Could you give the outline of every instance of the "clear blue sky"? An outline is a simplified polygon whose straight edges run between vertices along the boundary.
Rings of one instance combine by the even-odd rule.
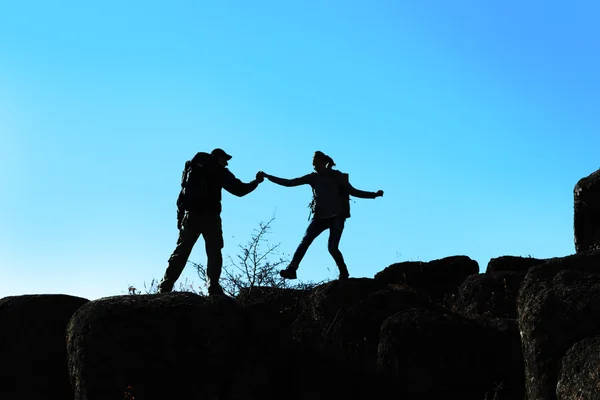
[[[318,149],[330,154],[359,190],[385,190],[384,198],[355,201],[340,245],[352,276],[370,277],[392,263],[407,260],[430,260],[461,253],[476,259],[484,272],[490,258],[505,255],[552,257],[574,253],[572,191],[577,180],[600,168],[600,23],[600,4],[596,1],[365,1],[94,1],[1,1],[0,5],[0,296],[34,293],[65,293],[93,299],[125,292],[162,275],[177,238],[175,206],[183,163],[198,151],[221,147],[234,156],[229,169],[246,182],[259,170],[290,179],[311,172],[311,154]],[[310,187],[284,188],[265,181],[255,192],[241,199],[223,192],[224,254],[236,255],[237,245],[246,241],[253,229],[276,213],[270,240],[290,255],[307,227]],[[336,277],[334,264],[326,249],[326,233],[311,246],[298,273],[304,281]],[[189,259],[206,262],[202,238]],[[196,279],[189,266],[182,278]]]

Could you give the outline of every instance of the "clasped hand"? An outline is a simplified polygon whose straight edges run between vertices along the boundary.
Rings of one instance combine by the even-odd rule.
[[[260,183],[262,183],[267,175],[262,171],[258,171],[256,175],[256,180]]]

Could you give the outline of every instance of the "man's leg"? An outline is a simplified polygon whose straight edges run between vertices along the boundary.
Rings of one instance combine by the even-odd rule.
[[[299,265],[313,241],[317,237],[328,227],[327,222],[322,219],[314,218],[310,223],[303,237],[292,258],[292,260],[288,267],[280,273],[283,278],[294,279],[296,276],[296,270],[298,269]]]
[[[335,217],[330,220],[330,234],[328,242],[328,250],[334,259],[339,270],[339,279],[345,279],[349,277],[349,273],[342,254],[339,249],[339,245],[343,231],[345,223],[345,218]]]
[[[168,266],[158,288],[160,293],[171,292],[176,281],[181,274],[188,260],[190,254],[201,232],[201,227],[195,214],[186,213],[182,221],[182,228],[179,233],[176,247],[168,261]]]
[[[205,228],[203,233],[204,237],[207,257],[207,266],[206,273],[207,277],[209,294],[223,294],[222,289],[219,283],[220,276],[221,276],[223,260],[222,255],[222,249],[224,245],[222,227],[222,223],[220,215],[216,214],[210,215],[203,215]]]

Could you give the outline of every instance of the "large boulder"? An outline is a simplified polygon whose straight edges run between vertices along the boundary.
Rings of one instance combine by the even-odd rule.
[[[600,251],[596,251],[552,259],[546,263],[532,268],[525,277],[517,301],[518,319],[521,332],[527,386],[528,400],[556,400],[556,390],[560,363],[567,350],[577,342],[589,336],[600,335]]]
[[[300,302],[312,293],[308,290],[304,290],[268,287],[243,288],[236,298],[236,302],[243,312],[248,328],[248,332],[253,335],[255,340],[261,343],[278,343],[284,347],[292,338],[292,327],[298,313]]]
[[[231,373],[240,357],[241,318],[237,306],[233,300],[226,297],[209,298],[190,293],[175,292],[166,294],[117,296],[100,299],[85,304],[74,314],[68,327],[67,343],[70,373],[76,400],[94,400],[123,397],[125,391],[133,397],[146,400],[176,398],[228,398],[230,390]]]
[[[515,321],[505,320],[488,321],[482,323],[451,314],[433,310],[409,309],[394,315],[386,320],[381,328],[378,363],[380,370],[390,380],[395,382],[394,391],[400,398],[432,398],[480,400],[487,398],[505,399],[522,398],[523,392],[522,369],[518,364],[518,354],[514,349],[516,345],[518,351],[518,330]]]
[[[520,286],[525,276],[525,272],[509,272],[487,272],[484,274],[471,275],[463,282],[458,291],[450,306],[453,311],[466,317],[473,318],[483,317],[516,318],[516,301]]]
[[[574,239],[576,252],[580,252],[592,250],[600,250],[600,169],[589,175],[579,180],[574,188]]]
[[[444,258],[427,262],[416,262],[412,261],[396,263],[389,266],[375,275],[376,280],[389,284],[400,284],[405,285],[416,290],[420,293],[427,296],[434,302],[442,302],[448,296],[456,293],[459,287],[468,275],[479,273],[479,266],[477,262],[466,256],[459,255]]]
[[[382,324],[387,318],[403,310],[411,308],[436,309],[442,311],[441,307],[434,305],[428,300],[414,292],[403,290],[386,289],[371,293],[361,300],[343,309],[331,326],[331,337],[332,343],[336,348],[338,355],[345,364],[353,367],[358,371],[375,372],[376,368],[379,339]]]
[[[293,339],[292,327],[297,315],[299,302],[311,293],[307,290],[301,290],[265,287],[243,288],[235,299],[243,317],[242,338],[243,349],[240,353],[240,361],[236,368],[232,368],[231,373],[232,378],[230,400],[263,399],[280,399],[281,393],[288,392],[290,386],[294,386],[296,380],[304,380],[314,368],[313,364],[316,360],[316,354],[304,351]],[[294,395],[286,396],[293,400],[302,391],[298,391]],[[305,384],[302,392],[310,389]]]
[[[502,256],[495,258],[491,258],[486,269],[486,273],[503,272],[527,272],[532,267],[543,263],[547,261],[547,259],[540,259],[532,257],[510,256]]]
[[[293,337],[302,353],[301,362],[304,372],[296,374],[295,379],[303,381],[303,387],[295,390],[294,394],[304,393],[305,398],[325,399],[330,398],[358,399],[383,397],[387,392],[387,388],[374,371],[367,371],[364,364],[356,365],[352,364],[353,359],[348,358],[342,343],[338,340],[342,331],[336,331],[336,327],[344,326],[344,315],[363,301],[369,302],[370,295],[390,289],[388,285],[377,280],[365,278],[352,278],[345,280],[336,280],[321,285],[313,289],[309,295],[299,303],[298,316],[293,325]],[[370,321],[366,321],[362,328],[367,330],[377,324],[375,317]]]
[[[65,295],[42,294],[44,295],[28,295],[7,297],[0,299],[0,378],[0,399],[33,399],[64,400],[73,398],[73,392],[70,384],[67,365],[66,328],[71,317],[77,309],[87,303],[87,299]]]
[[[388,285],[380,281],[367,278],[352,278],[344,280],[335,280],[318,286],[299,304],[298,315],[293,326],[293,334],[295,339],[300,342],[311,345],[316,348],[322,348],[332,326],[338,319],[340,314],[346,309],[355,305],[377,291],[388,289]]]
[[[584,339],[578,342],[570,348],[562,359],[557,386],[557,398],[560,400],[578,400],[599,399],[600,397],[600,363],[600,336],[597,336]]]

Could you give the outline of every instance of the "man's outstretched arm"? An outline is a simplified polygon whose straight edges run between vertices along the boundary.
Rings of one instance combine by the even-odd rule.
[[[233,173],[227,169],[224,169],[223,174],[223,188],[230,193],[239,197],[245,196],[255,190],[259,183],[262,182],[262,178],[256,177],[258,178],[248,183],[245,183],[235,177]]]

